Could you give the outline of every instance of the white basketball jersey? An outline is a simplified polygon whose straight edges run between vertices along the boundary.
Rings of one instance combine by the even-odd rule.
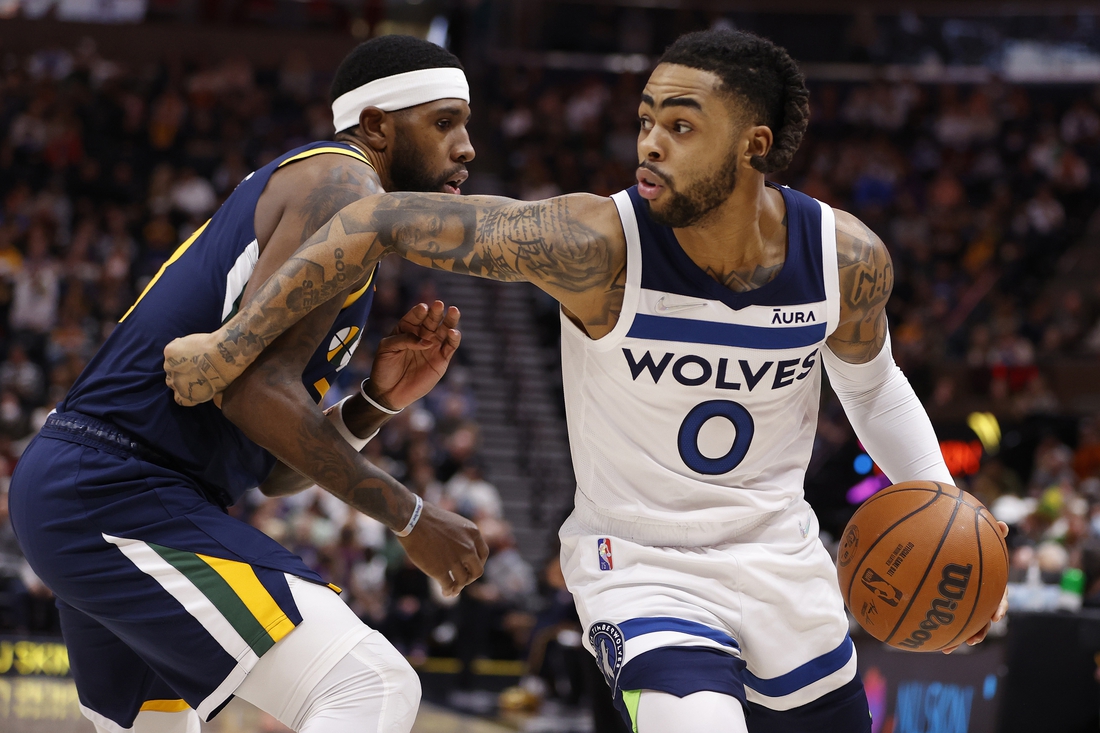
[[[565,402],[577,486],[575,518],[594,530],[645,544],[690,545],[716,544],[766,520],[800,498],[816,430],[822,370],[820,352],[839,320],[839,290],[834,217],[830,207],[792,189],[780,188],[787,207],[788,254],[779,274],[762,288],[736,293],[709,277],[680,247],[672,230],[651,220],[647,202],[632,188],[614,196],[627,241],[627,281],[622,311],[613,331],[594,341],[562,316],[562,338]]]

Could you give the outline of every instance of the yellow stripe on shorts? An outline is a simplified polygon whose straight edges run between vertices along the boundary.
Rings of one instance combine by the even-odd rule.
[[[198,557],[206,563],[225,580],[255,618],[271,637],[276,643],[296,627],[285,614],[259,580],[251,566],[246,563],[208,556],[196,553]]]
[[[140,709],[142,711],[150,711],[170,713],[176,713],[188,710],[190,707],[186,701],[182,699],[169,700],[165,699],[163,700],[148,700],[143,703]]]

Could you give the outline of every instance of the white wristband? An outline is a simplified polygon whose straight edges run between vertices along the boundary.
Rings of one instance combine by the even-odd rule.
[[[352,433],[346,425],[342,416],[342,410],[345,403],[353,397],[351,396],[345,398],[328,410],[325,414],[326,418],[330,421],[343,438],[357,451],[361,451],[366,444],[377,435],[379,431],[377,430],[367,438],[361,438]]]
[[[407,537],[414,529],[421,515],[424,503],[422,498],[417,494],[415,508],[406,526],[401,531],[395,531],[396,536],[401,537]]]
[[[403,411],[401,409],[395,410],[386,407],[382,405],[368,395],[366,389],[366,385],[369,380],[368,379],[361,382],[360,393],[367,402],[378,410],[389,415],[396,415]]]

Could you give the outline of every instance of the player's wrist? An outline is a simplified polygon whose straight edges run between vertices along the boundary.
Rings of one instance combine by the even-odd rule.
[[[325,412],[326,419],[333,425],[344,440],[350,444],[357,452],[362,450],[379,432],[380,426],[374,426],[366,428],[356,425],[354,429],[345,416],[344,408],[356,397],[352,395],[343,399]]]
[[[422,497],[415,495],[415,505],[408,521],[402,529],[398,530],[393,530],[396,536],[402,538],[409,536],[418,523],[423,513],[424,503]]]
[[[380,412],[390,416],[397,415],[404,409],[405,405],[395,405],[388,397],[388,395],[382,394],[375,383],[374,384],[369,377],[361,382],[360,393],[363,399],[370,405]]]

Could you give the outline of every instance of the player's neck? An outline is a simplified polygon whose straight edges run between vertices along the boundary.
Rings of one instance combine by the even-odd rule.
[[[382,153],[373,149],[365,142],[354,135],[346,134],[339,134],[335,139],[340,142],[354,146],[358,150],[367,158],[378,177],[383,189],[387,191],[391,190],[388,171],[388,162],[386,156]]]
[[[764,186],[763,176],[753,176],[750,180],[740,180],[727,200],[694,225],[674,231],[678,241],[684,250],[702,269],[719,273],[761,265],[768,265],[785,260],[786,243],[785,208],[781,194]]]

